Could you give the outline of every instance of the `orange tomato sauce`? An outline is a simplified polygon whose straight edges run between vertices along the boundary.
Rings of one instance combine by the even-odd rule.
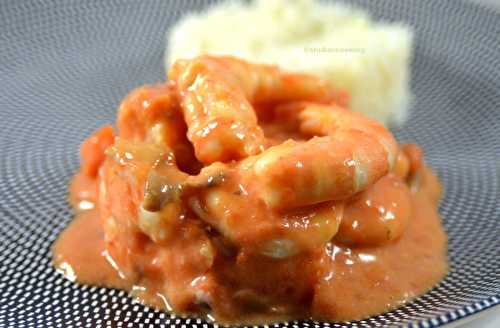
[[[136,253],[134,269],[125,265],[122,269],[112,257],[104,240],[103,221],[97,208],[97,178],[87,178],[83,173],[76,174],[70,186],[70,199],[77,213],[74,220],[58,239],[53,248],[55,266],[71,279],[81,283],[125,289],[148,305],[169,311],[180,306],[184,312],[204,314],[211,318],[209,309],[202,302],[204,297],[211,297],[212,310],[219,321],[234,323],[253,323],[279,321],[294,318],[310,318],[339,321],[360,319],[386,311],[399,306],[432,288],[447,273],[446,238],[436,208],[441,188],[438,180],[429,168],[424,168],[419,188],[410,192],[411,214],[400,238],[380,245],[357,246],[354,240],[351,247],[335,239],[324,248],[283,260],[279,260],[232,249],[216,236],[209,236],[210,242],[222,251],[208,271],[202,263],[199,268],[186,266],[186,258],[200,257],[199,263],[204,262],[198,247],[206,237],[194,226],[179,226],[175,233],[184,235],[166,246],[156,244],[139,231],[125,232],[123,237],[135,236],[126,242]],[[376,220],[382,220],[383,194],[373,193],[354,200],[359,206],[352,209],[359,219],[357,237],[369,238],[373,229],[382,229]],[[191,304],[194,295],[198,295],[200,304]],[[380,188],[386,188],[392,181],[382,181]],[[339,229],[354,229],[350,220],[351,226]],[[193,286],[203,286],[193,291]],[[253,210],[242,208],[242,212]]]
[[[75,218],[53,245],[54,266],[72,281],[127,290],[144,304],[168,311],[201,317],[227,324],[259,324],[294,319],[311,319],[333,321],[358,320],[390,310],[412,300],[437,284],[447,272],[447,240],[437,209],[442,190],[436,174],[424,163],[421,149],[416,145],[399,145],[388,130],[374,121],[335,105],[336,90],[311,77],[296,76],[291,80],[280,75],[275,68],[255,67],[241,61],[204,58],[209,62],[225,63],[240,73],[250,73],[248,79],[236,74],[211,84],[218,72],[209,70],[210,78],[196,78],[200,90],[193,94],[172,82],[138,88],[125,98],[118,111],[118,137],[109,124],[97,131],[81,145],[81,170],[73,177],[69,189],[69,200],[75,211]],[[250,104],[241,91],[249,89],[270,97],[269,103]],[[266,91],[270,76],[282,83]],[[245,82],[241,88],[232,87],[231,81]],[[272,72],[256,80],[255,73]],[[301,102],[313,97],[317,105]],[[196,70],[206,66],[186,66]],[[218,102],[221,96],[230,98]]]

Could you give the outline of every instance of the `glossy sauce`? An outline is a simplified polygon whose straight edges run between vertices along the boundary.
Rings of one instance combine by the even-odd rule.
[[[69,200],[77,214],[71,223],[61,234],[53,246],[54,264],[69,280],[87,284],[106,286],[117,288],[128,288],[129,284],[120,275],[116,267],[112,265],[113,261],[107,252],[105,245],[102,224],[97,207],[97,180],[90,178],[80,172],[73,177],[70,187]]]
[[[71,224],[59,237],[53,248],[55,265],[70,281],[77,281],[81,283],[118,288],[127,288],[128,284],[121,278],[117,270],[112,266],[104,244],[104,234],[97,210],[88,210],[77,215]]]
[[[170,290],[159,287],[165,285],[165,271],[155,271],[155,264],[162,255],[168,263],[182,261],[183,253],[190,257],[189,245],[182,242],[170,245],[174,250],[170,253],[160,249],[147,238],[141,243],[144,254],[145,261],[151,264],[152,268],[142,272],[141,276],[124,275],[106,249],[102,224],[96,204],[97,194],[97,179],[90,179],[77,173],[70,187],[70,199],[78,215],[71,224],[60,236],[53,248],[55,266],[70,279],[81,283],[126,289],[146,304],[165,310],[171,311],[170,301],[180,305],[190,299],[189,286],[200,285],[203,287],[193,292],[201,299],[199,290],[217,290],[211,294],[212,302],[220,304],[212,309],[219,321],[235,323],[257,323],[283,320],[289,318],[307,318],[311,316],[328,320],[349,320],[365,318],[394,308],[425,292],[436,284],[447,273],[446,238],[436,208],[441,189],[437,177],[426,167],[420,177],[420,187],[411,193],[411,213],[399,238],[377,246],[361,246],[351,247],[343,241],[332,241],[322,250],[302,256],[298,255],[281,262],[242,251],[235,259],[230,251],[216,261],[210,274],[196,276],[198,271],[183,271],[181,262],[176,264],[187,278],[179,276],[173,279],[188,279],[184,289]],[[249,286],[264,293],[272,288],[275,295],[268,301],[262,295],[253,293]],[[359,197],[376,202],[380,200],[380,194],[369,194]],[[287,304],[287,296],[302,301],[294,304]],[[381,188],[388,188],[383,184],[394,184],[394,181],[382,181]],[[255,308],[256,313],[238,307]],[[203,312],[203,308],[194,308],[197,313]],[[357,211],[372,211],[369,207]],[[395,192],[400,188],[407,188],[395,185]],[[268,279],[271,285],[263,284]]]
[[[421,149],[416,145],[399,145],[390,132],[379,123],[347,109],[341,91],[313,76],[282,72],[277,67],[250,63],[236,58],[207,55],[176,63],[170,70],[168,82],[140,87],[128,94],[117,111],[117,135],[111,125],[104,126],[85,140],[80,149],[81,166],[70,187],[70,201],[75,208],[76,218],[54,244],[54,265],[69,278],[77,282],[125,289],[145,304],[176,313],[203,316],[221,323],[259,324],[290,319],[321,319],[331,321],[361,319],[400,305],[434,286],[446,274],[446,239],[436,209],[441,191],[436,177],[423,163]]]
[[[409,219],[408,226],[399,239],[381,246],[351,248],[333,244],[328,245],[324,260],[334,264],[325,272],[321,281],[316,287],[314,305],[320,317],[327,318],[334,312],[339,320],[359,319],[386,311],[401,305],[424,293],[440,281],[447,272],[447,263],[446,250],[447,238],[440,221],[436,206],[441,188],[435,176],[429,169],[425,169],[420,190],[412,194],[411,200],[413,212]]]

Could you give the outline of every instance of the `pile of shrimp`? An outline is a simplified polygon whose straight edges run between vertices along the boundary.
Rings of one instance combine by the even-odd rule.
[[[116,143],[109,136],[111,128],[107,126],[101,133],[104,144],[121,161],[133,152],[126,148],[139,148],[138,142],[152,144],[160,150],[149,161],[144,183],[144,195],[139,208],[144,213],[156,213],[169,203],[187,199],[187,207],[200,219],[234,242],[248,240],[244,222],[231,223],[224,216],[224,211],[239,212],[238,206],[252,207],[260,216],[260,220],[279,220],[299,213],[324,224],[314,233],[325,235],[320,241],[325,243],[332,239],[338,231],[345,208],[345,201],[374,186],[382,178],[394,173],[402,179],[409,179],[416,172],[422,161],[420,149],[415,145],[399,146],[392,135],[384,126],[372,119],[346,109],[348,97],[324,80],[308,75],[284,72],[275,66],[255,64],[231,57],[218,57],[205,55],[189,60],[179,60],[172,66],[168,75],[170,81],[162,84],[142,87],[133,91],[120,106],[118,114],[118,137]],[[96,175],[105,155],[84,162],[82,169]],[[280,133],[274,133],[276,137],[268,137],[259,123],[273,120],[274,129],[281,126]],[[231,188],[248,197],[241,202],[241,198],[228,195]],[[339,236],[344,240],[353,240],[352,236]],[[95,147],[98,142],[92,143],[81,148]],[[159,234],[156,227],[147,234]],[[285,139],[294,134],[289,131],[294,131],[297,138]],[[159,171],[158,166],[163,166],[163,176]],[[168,158],[161,164],[160,156]],[[318,238],[313,238],[313,243],[317,244]]]
[[[416,183],[422,162],[421,150],[415,145],[399,145],[389,131],[376,121],[347,109],[348,96],[323,80],[312,76],[285,72],[274,66],[249,63],[232,57],[205,56],[177,61],[170,69],[166,83],[138,88],[129,94],[119,108],[116,139],[110,126],[101,129],[82,146],[82,171],[92,176],[100,175],[99,207],[104,221],[106,238],[112,255],[125,258],[131,254],[119,248],[120,243],[133,247],[130,239],[120,241],[120,234],[132,224],[156,243],[162,245],[182,237],[176,227],[183,226],[183,236],[195,236],[204,261],[197,259],[193,277],[201,276],[212,266],[218,253],[229,257],[240,251],[276,259],[285,259],[323,247],[332,240],[350,245],[376,245],[397,239],[403,233],[409,214],[408,190]],[[386,191],[395,196],[390,200],[397,214],[395,218],[377,223],[383,227],[374,229],[356,221],[356,208],[363,205],[368,196]]]

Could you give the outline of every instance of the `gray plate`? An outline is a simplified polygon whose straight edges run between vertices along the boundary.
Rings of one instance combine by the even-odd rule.
[[[185,11],[203,6],[197,1],[4,1],[0,2],[0,326],[35,327],[51,327],[138,326],[142,324],[203,326],[201,320],[185,320],[146,308],[134,302],[121,291],[75,285],[57,274],[50,264],[50,245],[72,217],[65,197],[68,180],[78,166],[78,145],[97,127],[114,120],[116,106],[129,90],[139,85],[164,79],[162,60],[165,30]],[[416,43],[412,85],[416,101],[408,123],[395,133],[400,141],[415,141],[424,147],[428,161],[437,169],[447,192],[440,209],[449,237],[451,272],[441,284],[428,293],[402,308],[364,321],[343,324],[302,322],[289,323],[284,326],[329,327],[354,327],[380,325],[413,324],[424,327],[435,326],[461,318],[499,304],[500,298],[500,15],[481,7],[457,1],[366,1],[358,3],[370,9],[376,17],[407,22],[416,28]]]

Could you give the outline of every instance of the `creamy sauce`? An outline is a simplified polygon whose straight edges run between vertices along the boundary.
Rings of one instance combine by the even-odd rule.
[[[127,288],[128,286],[120,276],[117,270],[113,267],[107,254],[104,242],[104,234],[97,210],[90,210],[77,215],[71,224],[59,237],[53,247],[54,257],[54,264],[67,278],[73,281],[77,281],[81,283],[119,288]]]
[[[440,187],[431,172],[426,172],[423,190],[412,194],[413,213],[409,221],[409,225],[398,241],[381,246],[361,248],[349,248],[332,244],[328,246],[326,260],[334,263],[317,286],[314,306],[319,316],[328,317],[333,312],[339,320],[360,319],[386,311],[399,306],[424,293],[440,281],[447,271],[447,263],[446,250],[447,237],[442,227],[436,207],[436,200],[432,198]]]
[[[77,217],[54,244],[54,264],[68,279],[83,283],[124,289],[145,304],[178,314],[203,316],[221,323],[242,324],[261,324],[289,319],[356,320],[386,311],[412,299],[435,285],[446,273],[446,238],[436,209],[441,192],[439,182],[430,168],[425,166],[419,145],[400,145],[381,124],[346,109],[346,95],[316,77],[282,72],[277,67],[253,64],[227,57],[202,56],[196,59],[176,62],[169,72],[170,82],[141,87],[129,93],[118,109],[117,136],[111,125],[104,126],[85,140],[80,149],[81,161],[80,172],[72,180],[69,197]]]
[[[69,280],[82,283],[117,288],[130,288],[129,284],[120,274],[106,250],[104,238],[104,233],[96,202],[97,198],[97,181],[80,173],[75,175],[70,185],[70,192],[69,199],[75,210],[76,216],[68,227],[62,232],[53,246],[54,264]]]
[[[287,286],[284,280],[283,288],[291,288],[283,293],[303,293],[307,295],[302,306],[288,307],[284,299],[282,307],[274,305],[270,310],[262,314],[237,312],[227,304],[227,309],[217,309],[218,320],[235,323],[258,323],[284,320],[298,317],[307,318],[311,316],[328,320],[349,320],[365,318],[399,306],[432,288],[447,273],[446,239],[436,207],[441,188],[437,179],[429,169],[424,169],[420,179],[420,189],[412,192],[411,203],[413,210],[406,229],[399,239],[377,247],[350,247],[338,242],[328,243],[324,251],[317,253],[320,275],[312,291],[307,291],[308,286],[293,288]],[[97,194],[97,180],[76,174],[70,187],[70,199],[77,212],[75,219],[61,235],[53,246],[54,264],[67,278],[80,283],[126,289],[144,303],[167,311],[171,310],[165,290],[158,287],[165,282],[159,276],[125,277],[106,249],[102,224],[96,204]],[[207,283],[212,280],[219,284],[215,299],[223,303],[227,296],[258,308],[263,300],[241,290],[235,293],[232,279],[242,279],[234,270],[244,270],[248,285],[252,285],[254,280],[275,275],[275,279],[286,280],[286,270],[273,260],[256,260],[241,253],[234,262],[229,258],[215,264],[216,274],[209,278],[201,275],[190,284]],[[307,259],[296,256],[285,266],[298,272],[305,271],[301,280],[308,280],[308,271],[318,268]],[[206,319],[214,319],[208,314]]]

